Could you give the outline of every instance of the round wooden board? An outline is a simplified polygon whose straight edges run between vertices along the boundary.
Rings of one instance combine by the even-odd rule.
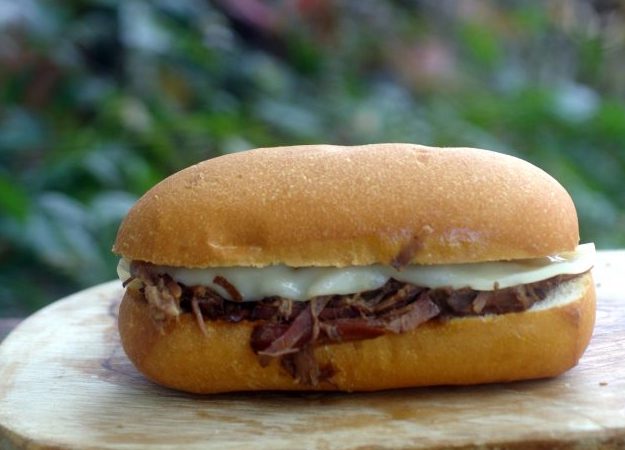
[[[24,321],[0,346],[0,448],[122,448],[127,449],[150,448],[266,448],[277,449],[310,448],[326,449],[343,448],[625,448],[625,252],[601,252],[595,272],[599,302],[596,330],[589,348],[577,367],[557,379],[473,387],[446,387],[353,394],[289,394],[277,393],[194,396],[163,389],[143,379],[127,360],[119,344],[115,318],[122,291],[118,281],[103,284],[58,301]]]

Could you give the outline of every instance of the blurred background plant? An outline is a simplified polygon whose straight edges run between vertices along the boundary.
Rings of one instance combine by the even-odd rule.
[[[115,277],[116,258],[109,252],[119,222],[133,201],[162,177],[199,160],[252,147],[316,142],[351,144],[387,141],[405,141],[444,146],[477,146],[521,156],[548,170],[570,190],[579,210],[583,241],[595,241],[600,248],[625,247],[625,4],[624,0],[557,1],[394,0],[389,2],[320,0],[274,1],[246,0],[74,0],[55,2],[42,0],[0,0],[0,316],[24,315],[70,292]]]

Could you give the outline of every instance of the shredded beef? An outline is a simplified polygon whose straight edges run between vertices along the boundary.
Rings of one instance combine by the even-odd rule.
[[[301,384],[314,386],[333,377],[334,369],[328,365],[320,366],[314,356],[314,347],[319,345],[375,338],[388,333],[398,334],[409,331],[430,320],[486,314],[500,314],[523,311],[545,298],[550,290],[562,282],[575,276],[561,275],[539,282],[490,291],[478,291],[468,288],[459,289],[445,288],[430,289],[391,279],[383,286],[375,290],[345,295],[319,296],[305,302],[279,297],[269,297],[253,302],[242,302],[239,295],[232,295],[235,301],[227,300],[210,288],[203,286],[187,286],[176,282],[169,276],[155,273],[150,264],[134,262],[131,267],[132,276],[143,283],[143,292],[154,320],[160,325],[185,313],[194,314],[199,327],[205,333],[205,321],[216,320],[231,322],[249,321],[255,323],[249,344],[263,366],[277,358],[284,370]],[[239,294],[227,280],[221,279],[219,284],[230,292]]]

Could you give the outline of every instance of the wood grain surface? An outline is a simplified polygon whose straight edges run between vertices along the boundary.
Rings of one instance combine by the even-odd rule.
[[[0,343],[10,332],[10,331],[16,327],[22,319],[16,318],[2,318],[0,321]]]
[[[577,367],[555,379],[471,387],[444,387],[359,394],[289,394],[277,393],[192,396],[160,388],[142,378],[127,360],[119,344],[115,320],[121,289],[118,282],[104,284],[60,300],[23,321],[0,346],[0,449],[89,448],[220,448],[325,449],[394,448],[435,449],[442,448],[576,448],[625,448],[625,251],[600,252],[595,274],[598,291],[598,314],[595,332],[589,348]]]

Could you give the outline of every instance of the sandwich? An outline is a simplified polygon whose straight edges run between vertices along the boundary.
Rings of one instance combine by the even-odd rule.
[[[466,148],[435,148],[409,144],[375,144],[360,146],[313,145],[257,149],[213,158],[177,172],[150,189],[131,209],[120,226],[113,249],[120,257],[118,273],[126,289],[120,308],[118,323],[122,345],[131,362],[149,379],[164,386],[193,393],[270,390],[365,391],[435,385],[466,385],[554,377],[576,365],[591,338],[595,313],[595,293],[591,273],[595,252],[593,243],[580,244],[576,211],[570,195],[555,179],[537,167],[518,158],[486,150]]]

